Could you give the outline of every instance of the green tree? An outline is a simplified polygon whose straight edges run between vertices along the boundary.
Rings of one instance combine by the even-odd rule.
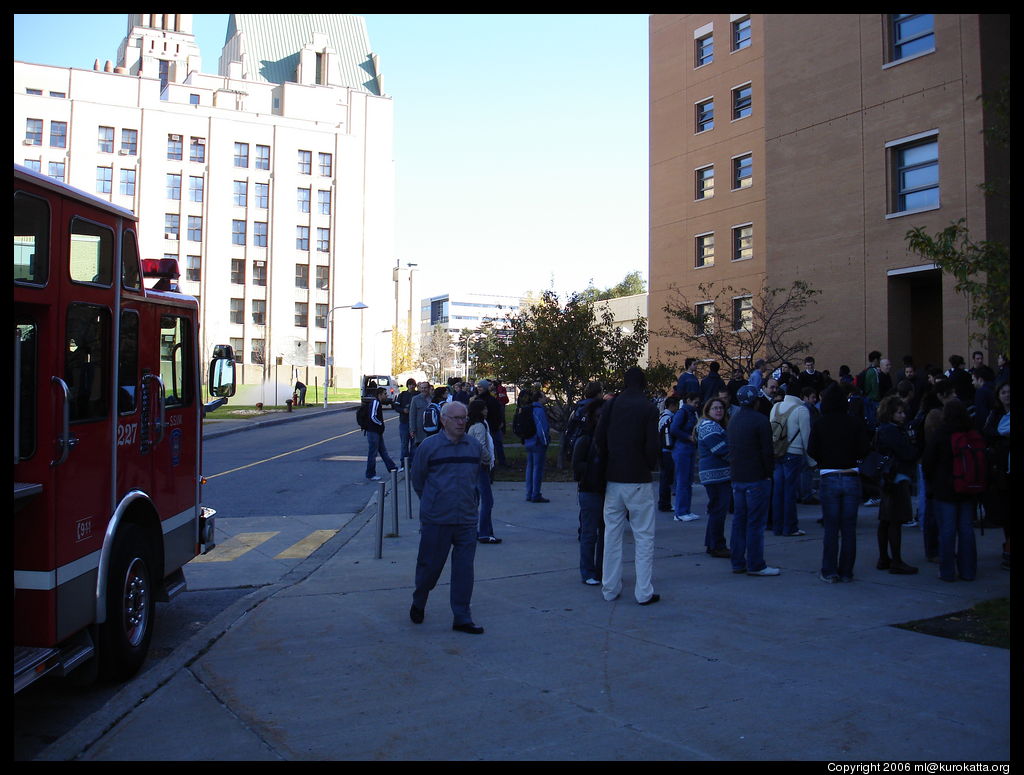
[[[809,308],[818,302],[815,297],[821,293],[804,281],[796,281],[788,288],[769,287],[765,282],[755,293],[745,289],[737,290],[728,285],[716,287],[713,283],[702,283],[697,289],[698,304],[691,300],[674,286],[672,296],[663,308],[667,316],[667,327],[659,335],[684,344],[684,350],[666,350],[667,354],[676,357],[706,357],[719,361],[727,374],[738,368],[748,375],[752,365],[760,356],[774,364],[811,350],[811,341],[802,336],[817,319],[808,319]]]
[[[420,354],[430,376],[435,381],[443,378],[445,369],[451,364],[454,354],[454,349],[448,331],[440,324],[433,326],[426,338],[421,343]]]
[[[641,271],[634,271],[627,274],[620,283],[600,291],[592,283],[580,294],[585,298],[591,301],[598,301],[646,293],[646,281],[642,278]]]

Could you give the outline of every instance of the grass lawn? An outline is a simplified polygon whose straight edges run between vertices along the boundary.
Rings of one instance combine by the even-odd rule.
[[[204,421],[230,420],[287,411],[287,406],[283,403],[278,405],[264,404],[261,409],[254,405],[246,405],[234,403],[234,399],[229,399],[228,403],[205,416]],[[328,403],[359,401],[361,393],[360,388],[331,388],[328,397]],[[312,391],[307,391],[306,402],[306,407],[293,407],[292,411],[299,413],[318,406],[322,406],[322,397],[320,402],[314,402]]]
[[[999,598],[981,603],[973,608],[925,620],[919,620],[897,625],[901,628],[913,631],[962,641],[1008,649],[1010,648],[1010,598]]]

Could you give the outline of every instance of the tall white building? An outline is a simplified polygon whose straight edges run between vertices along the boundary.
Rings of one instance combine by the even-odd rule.
[[[205,357],[220,342],[234,345],[246,384],[298,376],[310,386],[323,382],[328,339],[333,352],[332,385],[357,386],[360,374],[390,363],[390,337],[379,335],[395,325],[393,104],[383,92],[378,58],[372,53],[363,17],[340,14],[231,14],[217,75],[203,74],[189,14],[131,14],[115,64],[96,62],[93,71],[14,62],[14,161],[135,211],[139,216],[142,257],[179,259],[182,290],[199,298]],[[350,309],[358,301],[368,306],[364,311]]]

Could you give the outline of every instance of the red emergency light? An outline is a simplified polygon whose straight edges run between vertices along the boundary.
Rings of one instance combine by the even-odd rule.
[[[157,282],[151,287],[155,290],[165,290],[178,291],[177,281],[180,275],[177,258],[161,258],[159,259],[142,259],[142,271],[145,278],[156,278]]]

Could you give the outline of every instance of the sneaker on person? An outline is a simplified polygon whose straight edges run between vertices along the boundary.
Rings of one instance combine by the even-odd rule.
[[[758,576],[775,576],[780,575],[780,569],[773,567],[767,566],[757,571],[747,571],[747,575]]]
[[[375,475],[367,478],[368,481],[382,481],[382,477],[379,475]]]
[[[831,584],[838,583],[840,579],[838,575],[825,575],[819,571],[818,576],[819,580]]]
[[[692,521],[700,519],[699,515],[693,513],[689,513],[684,515],[678,515],[674,516],[674,521],[687,522]]]
[[[880,499],[876,498],[869,498],[863,505],[866,507],[880,506]]]

